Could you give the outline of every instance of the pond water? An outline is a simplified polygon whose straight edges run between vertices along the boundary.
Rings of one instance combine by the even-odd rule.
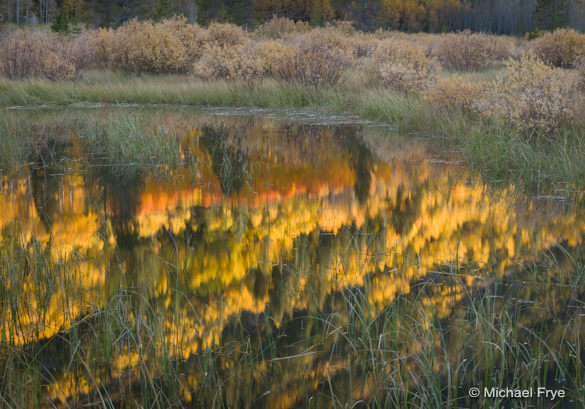
[[[583,266],[580,248],[585,230],[585,212],[572,201],[555,195],[529,196],[513,185],[489,185],[467,168],[459,156],[437,141],[398,135],[391,129],[373,124],[260,113],[249,115],[169,109],[161,111],[136,108],[123,114],[147,122],[152,118],[170,139],[173,161],[150,161],[157,153],[132,153],[146,146],[118,145],[125,153],[113,161],[106,146],[88,148],[87,118],[101,117],[100,109],[68,122],[68,115],[18,113],[23,122],[46,124],[35,128],[34,158],[1,180],[0,217],[0,407],[223,407],[227,408],[416,407],[513,407],[530,403],[534,407],[576,407],[583,404]],[[556,401],[475,399],[468,396],[469,387],[544,387],[566,390],[568,397]],[[111,108],[107,122],[120,115]]]

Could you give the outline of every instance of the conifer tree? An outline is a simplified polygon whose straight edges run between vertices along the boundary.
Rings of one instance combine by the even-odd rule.
[[[536,29],[545,30],[553,30],[557,28],[566,26],[569,21],[569,0],[537,0],[533,16]]]

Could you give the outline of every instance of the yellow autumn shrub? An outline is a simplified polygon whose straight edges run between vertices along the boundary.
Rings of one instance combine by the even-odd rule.
[[[263,78],[265,71],[265,62],[255,46],[251,43],[247,43],[243,45],[223,46],[208,44],[202,57],[194,64],[194,72],[199,78],[207,80],[223,78],[226,79],[239,80],[251,83],[255,82]]]
[[[384,87],[392,89],[398,92],[407,94],[420,92],[425,90],[434,79],[434,77],[430,77],[424,72],[418,71],[402,64],[390,63],[384,63],[379,66],[376,72],[377,78]]]
[[[111,64],[113,68],[121,70],[140,73],[144,72],[153,73],[169,73],[182,71],[186,69],[188,64],[188,55],[177,33],[163,24],[154,24],[149,21],[140,22],[134,19],[126,23],[116,30],[111,39]]]
[[[374,62],[379,64],[390,63],[399,64],[417,70],[430,70],[438,68],[436,59],[429,57],[426,50],[409,41],[394,39],[386,39],[379,43],[373,53]]]
[[[301,41],[294,45],[286,45],[280,48],[271,58],[269,62],[269,70],[273,76],[279,79],[289,81],[298,81],[316,87],[324,85],[331,85],[336,84],[339,80],[343,71],[349,67],[351,60],[347,53],[339,49],[323,43],[311,41],[311,37],[306,37]]]
[[[158,24],[162,29],[175,33],[183,46],[186,57],[189,62],[192,63],[202,56],[205,43],[208,42],[207,30],[197,24],[192,24],[188,23],[187,18],[182,16],[175,16],[175,17],[164,19]]]
[[[326,28],[333,29],[346,35],[347,36],[355,35],[357,31],[352,21],[344,20],[337,20],[332,22],[327,22],[325,25]]]
[[[294,22],[293,20],[283,17],[279,17],[275,16],[267,22],[258,27],[257,32],[260,35],[276,39],[282,37],[286,34],[306,32],[310,30],[310,25],[306,22],[300,21]]]
[[[433,58],[428,56],[425,50],[405,40],[386,39],[380,42],[374,51],[372,59],[368,62],[368,69],[383,86],[402,93],[406,93],[421,92],[431,83],[435,80],[438,70],[438,62]]]
[[[570,68],[576,66],[579,61],[585,57],[585,34],[580,33],[572,29],[562,28],[564,29],[558,29],[551,33],[546,33],[540,38],[533,40],[531,48],[535,55],[548,64],[558,67]]]
[[[353,58],[353,51],[350,38],[334,26],[329,26],[327,27],[317,27],[308,32],[296,36],[290,43],[308,50],[315,46],[326,49],[330,52],[336,53],[340,52],[344,54],[346,59],[350,62]]]
[[[353,57],[358,58],[371,57],[378,45],[379,41],[374,35],[359,32],[349,37],[348,38],[348,46],[350,50]]]
[[[577,83],[577,77],[572,73],[562,69],[549,66],[535,56],[525,55],[519,60],[508,60],[505,72],[490,86],[491,92],[490,104],[486,104],[485,112],[490,115],[506,119],[528,134],[541,133],[552,135],[557,131],[562,122],[574,118],[578,102]]]
[[[72,44],[68,39],[57,36],[24,31],[19,29],[14,31],[0,43],[0,73],[10,79],[41,78],[52,80],[74,79],[80,70],[75,64]]]
[[[206,30],[205,37],[205,41],[213,46],[218,46],[222,47],[239,45],[244,43],[248,38],[247,33],[239,26],[232,24],[212,23]]]
[[[478,110],[479,103],[484,93],[484,87],[478,83],[468,81],[458,75],[454,75],[447,78],[441,79],[430,85],[426,91],[424,97],[425,100],[435,107],[441,109],[460,109],[468,111],[474,111]]]
[[[491,35],[480,33],[474,33],[467,30],[457,33],[445,34],[437,44],[433,51],[443,66],[447,68],[461,70],[474,70],[486,68],[495,62],[502,61],[510,57],[512,52],[513,46],[512,42],[501,36]]]

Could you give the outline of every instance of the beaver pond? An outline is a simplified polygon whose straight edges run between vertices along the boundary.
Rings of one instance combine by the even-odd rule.
[[[510,181],[491,182],[473,172],[444,142],[424,135],[402,135],[393,128],[341,118],[263,111],[195,110],[178,107],[100,107],[93,109],[4,110],[0,127],[0,384],[0,408],[402,408],[583,407],[584,401],[585,269],[582,247],[585,230],[585,211],[578,191],[552,189],[528,193]],[[564,398],[549,399],[482,396],[484,388],[534,389],[565,390]],[[482,389],[481,397],[469,397],[473,386]]]

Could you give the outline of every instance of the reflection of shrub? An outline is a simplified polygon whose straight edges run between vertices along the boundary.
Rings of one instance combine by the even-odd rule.
[[[0,72],[5,76],[11,79],[36,78],[45,78],[51,80],[72,79],[78,74],[78,68],[74,63],[72,44],[66,40],[50,36],[26,32],[22,30],[17,30],[0,44]]]
[[[439,59],[444,66],[448,68],[463,70],[473,70],[485,68],[495,62],[504,60],[511,56],[511,46],[504,38],[493,35],[474,33],[467,31],[458,33],[448,34],[441,39],[433,52]]]
[[[482,85],[464,80],[462,77],[455,75],[448,78],[442,79],[431,85],[425,94],[425,99],[435,107],[443,109],[460,109],[472,111],[477,109],[479,99],[482,97],[483,91]]]
[[[111,61],[113,67],[124,71],[158,73],[177,72],[185,69],[187,62],[186,52],[177,34],[168,29],[162,24],[154,24],[150,22],[140,22],[136,20],[132,20],[115,31],[111,50],[112,54]]]
[[[533,44],[533,50],[536,55],[545,62],[553,66],[566,68],[576,66],[579,60],[585,56],[585,34],[579,33],[572,29],[558,29],[551,33],[547,33],[540,38],[535,40]]]
[[[492,115],[504,118],[515,124],[521,129],[531,134],[541,131],[547,134],[554,134],[563,121],[573,116],[577,98],[576,89],[576,78],[572,74],[557,68],[550,67],[534,56],[523,56],[520,61],[508,60],[506,72],[494,83],[492,100],[487,112]]]

